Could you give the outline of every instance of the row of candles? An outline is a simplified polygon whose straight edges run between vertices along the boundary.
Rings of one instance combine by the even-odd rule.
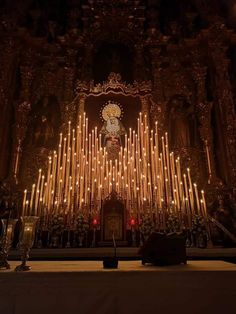
[[[88,119],[85,113],[79,117],[77,129],[72,129],[71,122],[68,123],[68,131],[67,136],[60,135],[58,150],[48,157],[47,174],[40,169],[39,170],[37,183],[32,185],[31,191],[24,190],[22,215],[30,215],[45,216],[55,214],[73,215],[83,211],[98,214],[104,199],[114,190],[126,201],[126,208],[133,214],[140,214],[155,210],[157,215],[160,211],[168,213],[181,213],[190,217],[194,214],[199,214],[206,217],[207,215],[204,191],[199,191],[196,183],[192,182],[190,168],[183,174],[179,157],[175,157],[173,152],[169,152],[168,133],[159,138],[158,125],[156,121],[154,130],[150,130],[146,115],[140,113],[137,122],[137,131],[130,129],[124,140],[124,147],[121,146],[117,159],[109,161],[106,149],[102,144],[102,136],[95,127],[90,134],[88,130]]]

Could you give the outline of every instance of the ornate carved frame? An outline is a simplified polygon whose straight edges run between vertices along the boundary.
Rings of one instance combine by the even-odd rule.
[[[141,102],[142,113],[147,114],[148,118],[151,104],[149,100],[152,95],[152,85],[151,81],[146,81],[138,82],[136,81],[132,84],[127,84],[122,81],[120,74],[111,72],[108,78],[108,80],[102,83],[94,84],[94,81],[86,82],[88,81],[78,81],[76,88],[76,96],[73,102],[77,107],[77,115],[84,113],[85,100],[87,97],[92,96],[99,97],[97,96],[112,94],[135,97],[139,97]]]

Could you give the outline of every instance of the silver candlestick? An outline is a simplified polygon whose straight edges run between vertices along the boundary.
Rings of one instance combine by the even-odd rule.
[[[27,265],[26,264],[29,257],[29,254],[34,242],[37,220],[38,222],[39,217],[33,216],[26,216],[21,218],[22,222],[22,226],[20,236],[20,240],[19,242],[21,254],[21,258],[22,262],[20,265],[15,268],[15,271],[27,271],[31,269],[31,267]]]
[[[14,231],[17,220],[18,219],[3,219],[1,220],[2,226],[2,232],[0,238],[0,245],[1,249],[0,254],[0,269],[3,268],[10,269],[10,265],[8,262],[8,257],[9,251],[11,247],[14,235]]]

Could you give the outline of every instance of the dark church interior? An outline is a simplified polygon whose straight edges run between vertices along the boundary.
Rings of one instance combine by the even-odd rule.
[[[236,259],[236,0],[0,0],[0,267],[0,314],[43,313],[131,313],[234,313],[236,309],[235,301]]]

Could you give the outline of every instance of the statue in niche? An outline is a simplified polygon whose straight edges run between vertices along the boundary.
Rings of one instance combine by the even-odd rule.
[[[38,104],[38,110],[35,114],[34,118],[34,122],[32,140],[32,144],[37,147],[46,147],[50,148],[53,144],[54,143],[56,134],[55,133],[55,129],[58,112],[56,107],[55,106],[56,102],[57,102],[54,96],[46,96],[42,98],[42,99]]]
[[[181,96],[175,96],[169,104],[170,106],[169,127],[170,133],[170,142],[172,147],[175,148],[191,147],[197,145],[197,129],[196,120],[194,116],[194,111],[192,106]]]
[[[124,127],[119,119],[120,118],[122,113],[121,109],[118,104],[117,104],[113,102],[109,101],[107,105],[103,108],[102,112],[102,116],[105,121],[101,130],[100,133],[104,135],[104,146],[106,147],[108,155],[108,159],[112,159],[113,160],[118,159],[118,157],[121,145],[122,145],[121,136],[125,134],[126,132]]]

